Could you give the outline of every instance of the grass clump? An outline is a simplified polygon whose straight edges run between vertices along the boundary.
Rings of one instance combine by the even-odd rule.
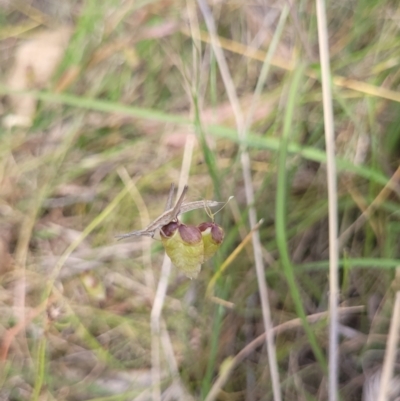
[[[1,33],[2,123],[0,134],[0,360],[0,398],[15,400],[47,398],[60,400],[165,399],[276,399],[265,340],[265,310],[261,282],[267,285],[269,306],[275,339],[276,364],[282,400],[327,399],[329,252],[325,142],[315,3],[301,2],[290,9],[248,2],[214,4],[211,12],[229,76],[221,67],[212,33],[204,16],[203,3],[95,1],[57,3],[52,1],[14,2],[0,8]],[[374,399],[373,379],[382,366],[398,280],[399,251],[398,168],[400,132],[398,128],[398,26],[394,1],[359,2],[355,5],[329,4],[327,11],[336,137],[340,268],[339,389],[342,400]],[[162,243],[148,239],[118,242],[115,235],[144,227],[162,213],[171,182],[176,183],[187,174],[190,200],[236,198],[214,219],[225,231],[225,238],[217,254],[204,265],[197,281],[189,281],[172,267],[165,297],[160,297],[164,271]],[[184,216],[187,225],[210,220],[203,211],[193,211]],[[248,220],[254,212],[262,222],[252,242]],[[254,201],[248,202],[248,179],[254,188]],[[266,267],[261,276],[254,268],[260,260]],[[50,43],[58,59],[50,59]],[[161,298],[158,321],[154,309]],[[21,51],[28,42],[32,53]],[[21,75],[13,81],[13,72],[21,70]]]

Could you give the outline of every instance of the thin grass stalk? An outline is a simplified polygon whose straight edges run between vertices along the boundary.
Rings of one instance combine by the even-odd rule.
[[[252,100],[246,121],[246,135],[250,129],[253,119],[255,110],[258,103],[267,78],[271,65],[271,63],[283,31],[287,18],[289,11],[289,6],[284,6],[281,13],[279,21],[273,36],[264,60],[252,99]]]
[[[395,303],[392,316],[387,343],[381,378],[380,383],[378,401],[384,401],[388,400],[395,362],[397,354],[397,349],[398,337],[400,325],[400,290],[396,294]]]
[[[23,92],[28,93],[34,97],[44,102],[57,103],[83,109],[94,110],[106,113],[114,113],[162,123],[173,123],[187,126],[191,126],[193,121],[186,117],[149,109],[129,106],[120,103],[81,97],[65,94],[53,94],[49,92],[30,92]],[[207,126],[207,132],[218,138],[225,138],[235,143],[258,149],[267,149],[273,151],[277,151],[280,145],[278,140],[274,138],[265,138],[257,136],[253,133],[247,133],[245,138],[238,138],[236,130],[225,126],[215,124]],[[336,161],[339,170],[349,172],[365,178],[376,183],[387,186],[396,193],[400,194],[394,182],[388,180],[387,176],[375,169],[362,165],[356,165],[349,161],[338,157]],[[326,163],[326,153],[313,147],[304,147],[297,144],[289,144],[288,152],[298,154],[305,159],[322,163]],[[4,150],[0,148],[0,156],[4,155]],[[13,91],[4,91],[4,93],[10,94]],[[0,94],[3,93],[0,85]]]
[[[282,266],[292,299],[294,303],[296,312],[302,321],[308,340],[317,360],[324,371],[327,371],[325,358],[316,338],[315,334],[307,320],[307,317],[303,306],[301,294],[295,277],[294,268],[290,259],[288,245],[286,221],[287,212],[286,208],[287,190],[287,158],[288,150],[292,129],[293,117],[296,101],[301,80],[305,67],[300,65],[295,71],[291,84],[289,94],[286,103],[286,109],[284,119],[284,123],[278,162],[278,170],[276,200],[276,239],[280,257],[280,261]]]
[[[151,345],[151,359],[152,397],[152,401],[161,401],[161,373],[160,350],[159,344],[160,334],[160,323],[161,313],[165,299],[171,268],[171,261],[165,253],[161,269],[160,279],[158,283],[150,318],[151,322],[151,334],[152,338]]]
[[[400,102],[400,93],[396,91],[379,86],[341,76],[335,76],[332,77],[332,81],[335,86],[342,87],[364,94],[397,102]],[[236,41],[220,37],[218,40],[220,46],[224,49],[240,55],[261,61],[265,60],[265,53],[263,50],[252,48]],[[278,57],[274,57],[271,62],[272,65],[287,71],[292,71],[295,67],[294,60],[289,60]],[[213,39],[209,33],[204,31],[200,31],[199,36],[194,39],[200,39],[206,43],[211,43]],[[311,78],[316,79],[318,74],[313,70],[308,70],[305,74]],[[191,35],[193,34],[186,29],[182,28],[181,32],[187,35]],[[8,89],[0,86],[0,92]]]
[[[261,302],[264,327],[266,334],[266,344],[273,391],[274,401],[282,401],[279,376],[274,340],[273,327],[267,289],[265,278],[265,272],[262,254],[262,249],[258,230],[254,231],[252,235],[253,248],[257,278]],[[240,140],[245,140],[246,136],[246,127],[244,118],[237,95],[226,61],[219,42],[213,17],[207,2],[203,0],[197,0],[211,38],[211,43],[221,74],[229,100],[234,112],[238,134]],[[250,163],[250,157],[245,147],[241,145],[241,153],[240,157],[245,187],[246,199],[249,209],[249,216],[250,228],[255,227],[258,221],[254,206],[254,192],[252,182]]]
[[[0,365],[3,367],[6,360],[8,356],[9,351],[12,344],[17,335],[25,329],[33,320],[39,316],[46,310],[48,303],[55,299],[53,295],[50,299],[45,299],[42,303],[32,310],[26,314],[23,320],[19,320],[15,325],[11,327],[3,333],[2,338],[0,344]],[[0,374],[0,380],[3,380],[3,370]]]
[[[150,218],[146,204],[134,182],[129,175],[128,171],[123,167],[121,167],[116,171],[123,182],[126,188],[128,188],[130,194],[138,209],[141,221],[141,227],[147,227],[150,222]],[[152,270],[151,249],[151,243],[152,239],[148,237],[141,237],[142,255],[142,260],[143,266],[146,266],[147,268],[145,275],[145,279],[146,285],[150,288],[155,288],[155,284],[154,275]]]
[[[35,98],[47,103],[48,102],[52,104],[56,103],[81,109],[92,110],[107,113],[113,113],[161,123],[173,123],[186,126],[192,126],[193,120],[181,115],[162,112],[157,110],[151,109],[128,106],[121,103],[82,97],[66,94],[57,94],[48,92],[32,91],[22,93],[28,93]],[[257,136],[253,133],[247,133],[245,138],[239,138],[235,129],[222,125],[212,124],[207,126],[207,133],[219,138],[224,138],[236,143],[249,147],[259,149],[266,149],[276,152],[279,148],[279,141],[275,138],[268,137],[268,138]],[[388,177],[384,174],[376,169],[361,164],[357,165],[347,160],[337,157],[336,162],[339,171],[344,171],[352,173],[376,183],[389,188],[396,193],[400,193],[396,185],[396,182],[391,180],[388,183]],[[326,153],[314,147],[301,146],[294,143],[289,145],[288,151],[299,155],[305,159],[321,163],[326,163]],[[9,94],[13,93],[12,91],[3,89],[0,84],[0,93]],[[6,155],[4,147],[0,149],[0,157]],[[25,169],[20,172],[31,170],[31,166],[25,163]]]
[[[56,280],[60,273],[61,269],[74,250],[79,246],[88,235],[108,217],[126,195],[129,191],[129,187],[124,187],[99,215],[96,216],[91,222],[71,244],[67,248],[61,255],[58,260],[53,269],[48,280],[46,291],[46,298],[49,297],[53,288],[54,281]]]
[[[368,220],[369,216],[389,197],[392,191],[397,193],[399,196],[399,191],[394,189],[394,183],[400,179],[400,166],[399,166],[384,187],[375,198],[373,201],[351,225],[345,230],[341,234],[338,239],[339,251],[343,248],[353,233],[360,229]]]
[[[54,166],[53,171],[41,170],[39,166],[36,172],[36,182],[43,180],[43,184],[36,190],[37,195],[33,201],[29,211],[26,215],[22,224],[15,251],[15,257],[16,265],[19,276],[18,280],[15,286],[14,295],[14,312],[17,319],[21,321],[25,321],[25,312],[26,280],[25,271],[29,247],[35,223],[45,198],[50,190],[52,181],[56,176],[59,169],[76,135],[77,130],[80,125],[81,118],[78,118],[78,122],[72,126],[68,133],[66,133],[64,141],[57,151],[51,155],[51,159],[47,162]],[[43,295],[45,299],[49,297],[49,292],[45,291]]]
[[[221,198],[221,187],[220,176],[214,154],[207,143],[205,133],[202,126],[201,121],[200,115],[199,100],[195,93],[193,97],[194,109],[194,122],[197,136],[199,139],[206,164],[210,175],[213,182],[214,190],[217,198]]]
[[[39,342],[37,357],[37,370],[34,388],[31,400],[36,401],[39,399],[42,388],[45,381],[46,354],[47,339],[46,335],[43,335]]]
[[[171,261],[167,255],[165,254],[161,270],[160,280],[159,280],[151,313],[151,330],[152,340],[151,344],[152,374],[152,401],[161,401],[161,389],[160,385],[161,379],[160,345],[161,323],[161,316],[162,310],[165,300],[171,269]],[[181,193],[184,186],[188,181],[190,168],[194,146],[194,139],[192,136],[188,135],[186,140],[178,189],[178,197]]]
[[[333,112],[331,86],[331,77],[329,57],[329,52],[328,31],[326,17],[325,0],[316,0],[318,30],[322,85],[325,137],[327,160],[328,208],[329,206],[329,258],[330,262],[329,275],[329,309],[330,313],[329,322],[329,360],[328,364],[329,374],[328,383],[329,401],[336,401],[338,396],[338,327],[339,323],[338,318],[338,304],[339,290],[338,267],[338,222],[337,179],[335,153],[334,121]]]
[[[162,318],[161,323],[161,328],[160,337],[161,343],[163,347],[164,355],[167,361],[171,375],[173,376],[173,381],[177,388],[177,392],[179,392],[178,399],[184,399],[188,401],[194,401],[194,398],[189,394],[184,385],[179,375],[179,368],[178,363],[175,356],[172,344],[167,328],[165,321]]]
[[[220,334],[223,322],[223,317],[225,313],[225,307],[220,304],[218,304],[213,314],[212,321],[213,319],[212,332],[209,341],[209,348],[207,364],[206,370],[204,375],[202,379],[201,388],[201,400],[205,399],[206,400],[208,399],[211,386],[216,369],[216,362],[218,354],[218,350],[220,341]],[[225,297],[228,292],[228,288],[224,287],[221,294],[218,294],[222,297]]]
[[[250,355],[258,348],[262,345],[266,337],[266,332],[257,337],[250,343],[245,346],[238,354],[224,362],[224,369],[221,369],[219,375],[215,381],[205,401],[212,401],[216,400],[220,391],[228,381],[233,372],[236,367],[241,365],[244,359]],[[299,328],[304,327],[303,321],[299,318],[290,320],[276,326],[273,329],[275,335],[283,333],[290,330],[294,330]],[[358,314],[363,313],[365,309],[364,306],[353,306],[351,307],[347,307],[339,308],[339,312],[341,316],[347,316],[351,314]],[[309,323],[315,323],[320,320],[327,318],[329,312],[325,311],[310,315],[309,314],[306,318]]]

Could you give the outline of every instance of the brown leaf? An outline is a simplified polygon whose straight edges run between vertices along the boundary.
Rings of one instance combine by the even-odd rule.
[[[71,35],[71,29],[68,27],[62,27],[57,30],[43,32],[37,35],[30,40],[20,45],[16,51],[14,64],[11,75],[8,77],[7,86],[14,91],[22,91],[45,86],[51,78],[56,68],[63,56]],[[14,114],[9,116],[3,121],[6,126],[20,125],[29,127],[36,110],[36,99],[26,93],[24,95],[11,95],[10,99]]]

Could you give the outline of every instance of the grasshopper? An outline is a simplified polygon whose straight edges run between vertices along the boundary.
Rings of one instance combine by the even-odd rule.
[[[224,204],[224,202],[220,202],[209,200],[198,201],[187,203],[183,203],[186,194],[188,190],[188,185],[185,185],[182,192],[175,205],[172,208],[172,202],[175,192],[175,185],[171,184],[169,193],[164,213],[163,213],[144,229],[123,234],[116,236],[119,240],[134,236],[148,236],[154,238],[155,234],[164,226],[174,221],[177,221],[178,216],[193,210],[204,208],[211,208],[220,206]]]

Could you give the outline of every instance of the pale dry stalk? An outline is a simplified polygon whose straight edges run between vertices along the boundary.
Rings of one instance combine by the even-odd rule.
[[[262,255],[262,249],[260,241],[259,233],[256,229],[252,235],[252,240],[256,271],[262,310],[264,327],[266,334],[265,338],[267,350],[273,390],[274,401],[282,401],[279,376],[276,355],[276,351],[274,342],[273,327],[268,296],[268,292],[264,274],[265,270]],[[246,135],[246,123],[239,102],[235,88],[223,53],[220,45],[214,20],[212,14],[206,1],[202,0],[197,0],[205,21],[211,39],[211,43],[220,71],[228,97],[234,112],[238,134],[241,140],[244,140]],[[250,226],[252,229],[256,225],[258,221],[254,204],[254,193],[251,173],[249,152],[242,146],[240,157],[245,188],[246,200],[249,207],[249,218]]]

